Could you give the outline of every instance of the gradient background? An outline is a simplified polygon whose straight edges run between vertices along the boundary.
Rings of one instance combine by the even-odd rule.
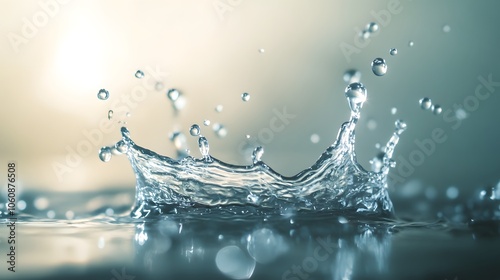
[[[58,3],[45,23],[43,13],[48,15],[38,1],[3,1],[0,11],[0,58],[1,64],[0,154],[4,167],[8,160],[17,160],[20,185],[24,190],[85,191],[119,187],[133,190],[135,184],[133,172],[125,156],[116,156],[108,163],[101,162],[97,156],[100,146],[113,144],[120,138],[118,121],[127,121],[134,142],[164,155],[175,156],[175,150],[167,135],[177,128],[187,134],[191,124],[198,123],[210,143],[210,151],[213,156],[237,164],[247,163],[249,158],[240,148],[247,133],[255,138],[262,129],[268,128],[274,109],[297,116],[265,145],[264,161],[283,175],[292,175],[311,165],[334,140],[341,124],[349,118],[349,110],[343,93],[346,85],[342,77],[345,70],[352,68],[360,70],[368,95],[357,130],[356,150],[360,163],[369,168],[368,161],[377,153],[375,143],[385,144],[392,132],[396,118],[404,119],[409,126],[396,150],[395,158],[407,158],[417,147],[415,140],[429,138],[433,129],[442,128],[448,137],[415,171],[402,182],[392,184],[391,188],[411,182],[436,187],[442,195],[450,185],[458,186],[462,197],[478,186],[495,184],[499,180],[500,136],[498,128],[500,97],[500,87],[465,118],[458,129],[451,128],[454,123],[419,108],[418,101],[421,97],[429,97],[446,111],[473,95],[481,76],[500,82],[500,33],[498,27],[499,1],[400,1],[401,12],[381,21],[373,15],[388,9],[388,1],[266,1],[262,0],[202,1],[68,1],[64,4],[45,0],[40,3]],[[86,140],[85,133],[99,128],[109,109],[117,111],[113,119],[114,128],[70,167],[66,164],[68,153]],[[346,57],[341,50],[341,44],[355,46],[359,31],[370,21],[379,22],[380,30],[358,52]],[[150,89],[157,80],[166,86],[162,91],[148,90],[144,99],[118,113],[121,99],[146,83]],[[186,107],[176,115],[165,94],[167,88],[177,88],[187,99]],[[370,62],[377,57],[386,58],[389,73],[378,78],[370,71]],[[229,130],[226,138],[218,138],[212,130],[202,125],[204,119],[222,123]],[[96,94],[101,87],[110,90],[110,98],[106,101],[97,100]],[[27,21],[41,23],[28,33],[30,38],[22,35]],[[194,137],[187,137],[193,156],[200,157]],[[54,169],[57,164],[65,165],[71,170],[58,177]],[[133,76],[137,69],[145,70],[147,76],[140,81]],[[156,80],[147,69],[159,69],[164,75]],[[319,143],[313,144],[309,138],[315,132],[321,137]],[[250,102],[243,102],[240,96],[244,91],[251,94]],[[12,35],[25,39],[18,46],[12,43]],[[222,2],[228,10],[222,13],[213,6]],[[400,52],[392,58],[387,50],[395,47]],[[219,114],[213,108],[221,103],[225,109]],[[451,32],[443,32],[443,25],[451,26]],[[398,110],[394,117],[390,112],[393,106]],[[0,167],[1,179],[7,170]],[[410,40],[415,42],[414,47],[407,47]]]

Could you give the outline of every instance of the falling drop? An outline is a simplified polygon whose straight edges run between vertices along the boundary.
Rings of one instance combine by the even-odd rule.
[[[398,108],[394,107],[392,108],[391,109],[391,114],[394,115],[397,113],[397,109]]]
[[[366,100],[367,96],[367,92],[365,88],[362,83],[355,82],[348,85],[345,90],[345,95],[348,100],[350,108],[353,113],[359,113],[359,111],[363,104]]]
[[[409,41],[408,45],[409,47],[413,47],[414,46],[414,42],[413,41]]]
[[[370,32],[371,33],[377,32],[379,28],[379,25],[378,24],[374,22],[370,22],[366,27],[366,30]]]
[[[443,31],[446,33],[450,32],[451,31],[451,27],[448,25],[444,25],[443,27]]]
[[[211,120],[205,119],[203,122],[203,123],[205,126],[209,126],[211,122],[209,121]]]
[[[143,78],[144,76],[144,72],[140,70],[137,70],[135,74],[135,77],[139,79]]]
[[[396,134],[397,133],[399,135],[407,129],[407,124],[402,120],[399,119],[395,121]]]
[[[222,105],[218,105],[215,107],[215,111],[219,113],[222,112],[223,108],[223,106]]]
[[[208,141],[204,136],[200,136],[198,140],[198,143],[200,152],[205,160],[206,160],[210,159],[209,152],[209,145]]]
[[[97,97],[101,100],[107,100],[109,97],[109,92],[105,89],[100,89],[97,95]]]
[[[320,140],[320,136],[317,134],[313,134],[310,136],[310,140],[313,144],[317,144]]]
[[[198,136],[200,133],[200,129],[199,125],[195,124],[193,124],[190,129],[190,134],[193,136]]]
[[[436,104],[437,105],[432,105],[432,108],[431,109],[435,115],[437,115],[441,114],[442,110],[442,107],[441,106]]]
[[[361,77],[361,72],[357,70],[353,69],[349,69],[351,70],[348,70],[344,73],[343,78],[344,81],[349,84],[357,82],[359,82]]]
[[[391,48],[389,52],[390,54],[390,55],[394,56],[397,55],[398,51],[396,48]]]
[[[384,59],[380,58],[377,58],[372,61],[371,65],[373,73],[378,76],[382,76],[386,74],[387,70],[387,65]]]
[[[245,102],[250,100],[250,94],[245,92],[245,93],[242,94],[241,97],[244,102],[245,100]]]
[[[106,162],[110,161],[111,157],[112,157],[111,148],[109,147],[102,147],[100,150],[99,155],[99,159],[100,157],[101,161]]]
[[[255,148],[252,154],[252,160],[254,164],[261,161],[261,159],[264,153],[264,150],[262,146],[259,146]]]
[[[169,89],[167,92],[167,96],[171,101],[175,101],[179,98],[180,94],[180,92],[178,90],[174,89]]]
[[[113,110],[109,110],[108,113],[107,118],[108,116],[108,120],[111,120],[113,116],[113,112],[114,114]]]
[[[420,107],[425,110],[427,110],[431,109],[432,105],[432,102],[430,98],[424,97],[419,100]]]

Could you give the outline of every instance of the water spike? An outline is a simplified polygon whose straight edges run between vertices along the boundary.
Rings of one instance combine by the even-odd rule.
[[[201,134],[198,140],[198,143],[200,151],[205,161],[210,161],[211,159],[210,155],[209,154],[209,145],[208,140],[203,136]]]
[[[261,161],[261,159],[264,153],[264,148],[261,146],[259,146],[255,148],[252,154],[252,158],[253,164],[255,164]]]
[[[395,166],[395,162],[392,160],[392,156],[395,148],[397,144],[399,141],[400,136],[407,128],[407,124],[402,120],[396,120],[395,123],[395,130],[393,134],[386,145],[384,151],[385,155],[383,159],[383,164],[382,171],[387,174],[390,167],[391,167]]]
[[[355,82],[348,85],[345,90],[345,95],[349,103],[349,104],[351,111],[351,118],[359,119],[360,111],[361,108],[366,100],[367,96],[367,91],[362,83],[356,82]]]

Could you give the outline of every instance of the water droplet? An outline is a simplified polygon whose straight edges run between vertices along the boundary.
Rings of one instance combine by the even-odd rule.
[[[384,59],[380,58],[377,58],[373,60],[371,64],[372,70],[373,73],[378,76],[382,76],[386,74],[387,70],[387,65]]]
[[[367,128],[370,130],[375,130],[377,127],[377,122],[373,119],[369,119],[367,122]]]
[[[111,157],[112,157],[111,148],[106,146],[101,148],[99,154],[99,158],[102,160],[100,161],[106,162],[110,161]]]
[[[203,121],[203,123],[205,126],[209,126],[211,122],[209,122],[211,121],[207,119]]]
[[[463,120],[467,118],[468,117],[468,113],[463,109],[462,108],[458,108],[455,112],[455,115],[458,120]]]
[[[409,47],[413,47],[414,46],[414,42],[413,41],[409,41],[408,45]]]
[[[431,109],[435,115],[438,115],[442,113],[442,108],[441,106],[436,104],[437,105],[432,105],[432,108]]]
[[[171,101],[175,101],[179,98],[180,94],[180,92],[178,90],[174,89],[169,89],[167,92],[167,96]]]
[[[419,100],[420,107],[425,110],[427,110],[431,109],[432,105],[432,102],[430,98],[424,97]]]
[[[357,70],[353,69],[349,69],[351,70],[348,70],[344,73],[343,78],[344,81],[349,84],[357,82],[359,82],[361,77],[361,72]]]
[[[245,102],[250,100],[250,94],[245,92],[245,93],[242,94],[241,97],[244,102],[245,100]]]
[[[48,212],[47,210],[47,217],[50,219],[54,219],[56,214],[55,213],[53,210],[49,210]]]
[[[399,119],[395,121],[395,126],[397,134],[400,134],[407,129],[407,125],[403,120]]]
[[[135,77],[139,79],[143,78],[144,76],[144,72],[140,70],[137,70],[135,74]]]
[[[250,139],[251,136],[247,134],[245,137],[247,138],[245,139]]]
[[[101,100],[107,100],[109,97],[109,92],[105,89],[100,89],[97,95],[97,97]]]
[[[452,200],[457,198],[459,194],[459,192],[458,188],[454,186],[450,186],[446,191],[446,195],[448,198]]]
[[[448,25],[444,25],[443,27],[443,31],[446,33],[450,32],[451,31],[451,27]]]
[[[215,111],[220,113],[221,111],[222,113],[223,107],[222,105],[218,105],[215,107]]]
[[[310,136],[310,140],[313,144],[317,144],[320,140],[320,136],[317,134],[313,134]]]
[[[112,216],[114,214],[114,210],[112,208],[108,208],[105,210],[105,214],[108,216]]]
[[[365,29],[371,33],[377,32],[379,30],[379,26],[378,24],[374,22],[370,22],[366,27],[367,28]]]
[[[108,116],[108,120],[111,120],[113,116],[113,112],[114,114],[113,110],[109,110],[108,113],[107,118]]]
[[[177,151],[183,151],[187,149],[187,144],[185,135],[183,133],[176,131],[172,133],[171,133],[169,138],[173,143]]]
[[[394,107],[392,108],[391,109],[391,114],[394,115],[397,113],[397,109],[398,108]]]
[[[131,117],[131,113],[129,112],[128,112],[124,115],[127,117]]]
[[[215,123],[212,128],[216,135],[220,138],[225,138],[223,137],[227,136],[227,130],[223,125],[219,123]]]
[[[129,147],[127,143],[123,140],[118,141],[115,145],[115,148],[118,152],[123,153],[129,152],[128,151]]]
[[[264,150],[262,146],[259,146],[255,148],[252,154],[252,160],[254,164],[261,161],[261,159],[264,153]]]
[[[264,53],[265,51],[265,49],[261,48],[260,50],[259,48],[259,53]]]
[[[19,200],[17,203],[17,208],[22,211],[23,210],[25,210],[27,205],[27,203],[23,200]]]
[[[391,48],[389,52],[390,54],[390,55],[394,56],[397,55],[398,51],[396,48]]]
[[[161,82],[157,82],[155,85],[155,90],[158,91],[159,91],[163,90],[164,86],[165,85]]]
[[[367,92],[365,88],[362,83],[355,82],[348,85],[345,90],[345,95],[348,100],[350,108],[352,112],[358,113],[363,104],[366,100],[367,96]]]
[[[370,32],[367,30],[363,30],[362,32],[361,30],[360,37],[366,40],[367,39],[370,37]]]
[[[65,213],[65,217],[69,220],[72,220],[73,219],[75,215],[73,211],[69,210]]]
[[[50,204],[48,199],[44,197],[39,197],[34,200],[34,205],[36,209],[40,210],[44,210],[48,208],[49,204]]]
[[[208,141],[204,136],[200,136],[198,140],[199,149],[204,159],[208,159],[210,158],[209,153],[209,145]]]
[[[200,133],[200,129],[199,125],[195,124],[193,124],[190,129],[190,134],[193,136],[198,136]]]
[[[343,217],[344,216],[339,216],[338,219],[339,223],[344,224],[348,223],[348,222],[347,218]]]

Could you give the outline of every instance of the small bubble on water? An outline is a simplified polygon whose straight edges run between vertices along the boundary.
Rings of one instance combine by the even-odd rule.
[[[209,157],[209,145],[208,141],[204,136],[200,136],[198,140],[199,149],[201,154],[202,154],[203,158],[208,159]]]
[[[434,114],[437,115],[441,114],[442,112],[442,107],[440,105],[436,104],[437,105],[432,105],[432,108],[431,108]]]
[[[135,74],[135,77],[139,79],[143,78],[144,76],[144,72],[140,70],[137,70]]]
[[[223,108],[223,105],[218,105],[215,107],[215,111],[219,113],[222,112]]]
[[[409,47],[413,47],[414,45],[414,41],[409,41],[408,45]]]
[[[242,94],[241,97],[244,102],[245,100],[245,102],[250,100],[250,94],[245,92],[245,93]]]
[[[313,144],[317,144],[320,140],[320,136],[317,134],[315,133],[310,136],[310,140]]]
[[[105,89],[100,89],[97,95],[97,97],[101,100],[107,100],[109,97],[109,92]]]
[[[346,70],[343,76],[343,80],[347,83],[350,84],[352,83],[359,82],[361,77],[361,72],[357,70],[353,69]]]
[[[190,128],[190,134],[193,136],[198,136],[200,133],[200,129],[199,125],[195,124],[193,124]]]
[[[108,113],[107,118],[108,116],[108,120],[111,120],[113,116],[114,113],[113,110],[109,110]]]
[[[379,25],[375,22],[371,22],[366,26],[366,30],[367,30],[371,33],[377,32],[379,29]]]
[[[158,91],[160,91],[164,89],[164,84],[161,82],[156,82],[155,86],[155,90]]]
[[[363,104],[366,100],[367,96],[367,92],[365,88],[362,83],[355,82],[348,85],[345,90],[345,95],[348,100],[351,111],[355,112],[355,113],[359,112],[359,111]]]
[[[174,89],[169,89],[167,92],[167,96],[171,101],[175,101],[179,98],[180,94],[180,92],[178,90]]]
[[[448,25],[444,25],[443,28],[443,32],[447,33],[451,31],[451,27]]]
[[[394,115],[397,113],[397,109],[398,108],[394,107],[392,108],[391,109],[391,114]]]
[[[211,120],[205,119],[203,122],[203,123],[205,126],[209,126],[211,122],[209,121]]]
[[[264,153],[264,148],[261,146],[259,146],[255,148],[252,154],[252,160],[254,164],[261,161],[261,159]]]
[[[432,105],[432,102],[430,98],[424,97],[419,100],[420,107],[425,110],[427,110],[431,109]]]
[[[101,161],[106,162],[110,161],[110,160],[112,156],[111,148],[106,146],[101,148],[99,153],[99,157]]]
[[[391,48],[389,52],[390,54],[390,55],[394,56],[397,55],[398,51],[396,48]]]
[[[459,194],[459,192],[458,188],[454,186],[449,186],[446,191],[446,195],[449,199],[453,200],[457,198]]]
[[[386,74],[387,70],[387,65],[384,59],[380,58],[377,58],[373,60],[371,64],[372,70],[373,73],[378,76],[382,76]]]

